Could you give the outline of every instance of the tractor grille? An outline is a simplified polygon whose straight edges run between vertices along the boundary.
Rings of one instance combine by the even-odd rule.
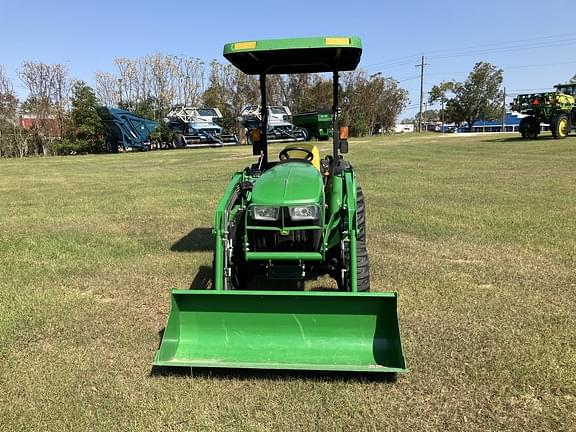
[[[251,251],[260,252],[314,252],[319,250],[320,243],[321,231],[316,229],[309,229],[305,230],[299,230],[289,231],[286,236],[277,231],[252,230],[248,230],[248,239]]]

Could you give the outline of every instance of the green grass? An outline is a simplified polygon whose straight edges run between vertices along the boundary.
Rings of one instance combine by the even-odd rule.
[[[393,383],[342,377],[239,373],[149,377],[151,364],[168,311],[170,287],[187,288],[212,261],[207,229],[212,226],[213,210],[231,173],[251,161],[248,147],[0,161],[0,430],[28,430],[169,430],[371,430],[482,430],[576,431],[576,139],[523,141],[507,136],[474,137],[409,135],[352,141],[350,155],[365,193],[368,215],[368,241],[374,290],[397,289],[405,355],[412,370]],[[200,242],[193,252],[175,246],[193,230]]]

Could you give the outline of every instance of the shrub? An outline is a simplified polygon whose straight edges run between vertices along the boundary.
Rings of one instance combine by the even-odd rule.
[[[102,143],[92,141],[63,139],[63,140],[57,142],[51,143],[50,148],[52,153],[56,155],[73,155],[80,154],[99,153],[103,150]]]

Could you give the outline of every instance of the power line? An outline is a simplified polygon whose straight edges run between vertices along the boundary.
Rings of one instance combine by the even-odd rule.
[[[561,65],[576,64],[576,61],[571,61],[569,62],[564,62],[546,63],[526,65],[510,66],[505,66],[499,67],[505,71],[516,69],[520,69],[536,67],[552,66]],[[450,72],[441,72],[429,73],[428,76],[448,75],[453,74],[463,74],[471,72],[469,71],[452,71]]]
[[[550,66],[563,65],[576,64],[576,61],[569,62],[562,62],[546,63],[526,65],[510,66],[504,66],[500,68],[505,71],[519,69],[538,67]],[[454,75],[469,74],[471,71],[446,71],[440,72],[427,73],[427,76],[439,76]],[[418,79],[421,75],[416,75],[395,79],[399,83],[413,80]]]
[[[459,48],[431,51],[427,52],[431,55],[436,54],[449,54],[466,50],[473,50],[481,48],[488,49],[495,49],[504,47],[508,45],[521,44],[525,44],[529,42],[537,41],[539,43],[543,43],[542,40],[547,39],[563,38],[568,36],[571,37],[576,37],[576,33],[572,32],[573,33],[568,33],[555,35],[531,38],[509,41],[501,41],[492,43],[476,45]],[[559,42],[559,41],[546,42],[546,43]]]
[[[408,78],[403,78],[396,80],[398,83],[412,80],[417,79],[421,76],[419,75],[414,75],[416,76],[406,77]]]
[[[443,59],[474,56],[497,53],[505,53],[517,51],[530,50],[563,46],[570,45],[576,45],[576,38],[563,41],[559,41],[554,43],[540,44],[522,45],[480,50],[472,50],[455,52],[454,54],[440,55],[432,55],[429,57],[436,59]]]
[[[576,33],[567,33],[516,40],[491,43],[470,46],[451,49],[428,51],[428,57],[441,58],[449,58],[461,56],[476,55],[479,53],[506,52],[513,50],[521,50],[539,48],[546,48],[556,46],[561,46],[567,44],[576,43]],[[363,67],[367,69],[376,66],[381,66],[385,68],[403,65],[410,63],[418,55],[413,55],[396,58],[381,62],[370,64]],[[472,54],[470,50],[474,51]]]

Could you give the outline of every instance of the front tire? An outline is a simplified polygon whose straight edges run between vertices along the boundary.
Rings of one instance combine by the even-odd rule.
[[[357,290],[360,292],[370,292],[370,278],[369,263],[368,254],[366,246],[366,242],[364,241],[357,241]]]
[[[356,252],[357,258],[357,292],[370,292],[370,277],[368,253],[366,243],[366,223],[365,204],[362,190],[358,185],[357,190],[356,206],[357,230]],[[340,291],[351,291],[350,276],[349,272],[350,266],[350,256],[348,248],[342,251],[341,266],[347,270],[346,275],[343,279],[340,273],[337,278],[338,287]]]

